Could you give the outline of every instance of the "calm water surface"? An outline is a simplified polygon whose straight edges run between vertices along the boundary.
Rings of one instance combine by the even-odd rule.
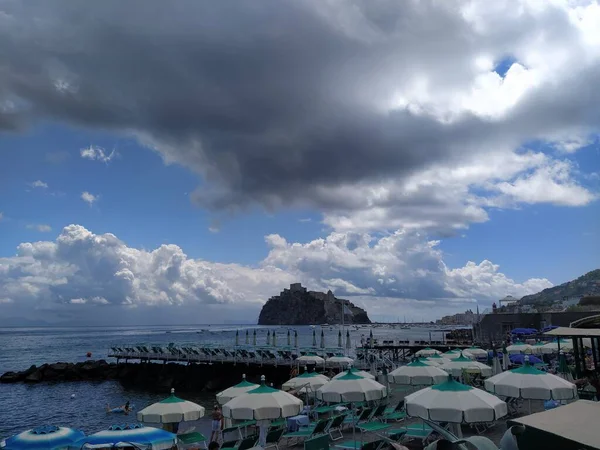
[[[23,370],[34,364],[85,361],[87,352],[92,352],[92,359],[107,359],[108,349],[113,346],[126,345],[166,345],[172,342],[180,345],[210,343],[234,344],[236,328],[240,330],[240,343],[245,342],[245,330],[249,326],[169,326],[113,328],[82,327],[66,328],[0,328],[0,373],[12,370]],[[8,437],[19,432],[39,425],[50,424],[79,428],[87,433],[93,433],[116,423],[135,423],[135,414],[127,416],[105,413],[106,403],[117,407],[129,400],[138,410],[169,395],[158,395],[136,390],[126,390],[117,382],[68,382],[64,383],[20,384],[0,384],[0,438]],[[426,329],[394,330],[373,328],[374,337],[392,336],[416,339],[426,339],[430,332]],[[253,328],[257,328],[257,341],[259,345],[265,343],[267,330],[276,330],[279,344],[284,345],[287,339],[287,327],[250,327],[251,340]],[[299,332],[299,346],[310,346],[312,342],[312,329],[308,327],[292,327]],[[197,397],[186,395],[186,399],[200,403],[208,409],[212,407],[214,396],[205,394]],[[327,346],[337,346],[338,329],[324,328]],[[362,335],[368,336],[370,327],[351,331],[352,342],[359,342]],[[197,425],[205,434],[210,433],[208,421],[203,419]],[[317,328],[317,343],[320,339],[320,328]],[[434,338],[439,338],[439,331]]]

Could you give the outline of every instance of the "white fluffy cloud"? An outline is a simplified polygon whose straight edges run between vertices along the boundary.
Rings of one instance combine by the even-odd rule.
[[[99,195],[95,195],[90,193],[86,191],[83,191],[80,198],[91,206],[96,202],[97,202],[100,197]]]
[[[28,229],[36,230],[40,232],[48,232],[52,231],[52,229],[49,225],[43,224],[29,224],[25,226]]]
[[[106,164],[110,162],[113,159],[119,155],[114,148],[111,153],[106,152],[103,148],[96,146],[90,145],[89,147],[80,149],[80,153],[81,157],[85,159],[94,160],[102,162]]]
[[[33,188],[47,189],[48,188],[48,184],[40,180],[37,180],[29,184]]]
[[[299,281],[314,290],[332,289],[337,295],[354,298],[376,316],[381,310],[394,317],[418,309],[430,319],[438,315],[439,310],[421,311],[433,304],[443,305],[446,310],[461,309],[477,300],[487,302],[509,294],[519,296],[538,291],[551,285],[550,281],[534,279],[519,283],[507,278],[492,262],[468,263],[462,268],[450,269],[444,263],[436,242],[426,240],[416,232],[404,231],[377,239],[365,233],[336,233],[304,244],[288,242],[279,235],[270,235],[265,238],[270,250],[268,256],[255,267],[217,263],[187,257],[181,248],[175,245],[164,245],[152,251],[131,248],[112,234],[97,235],[78,225],[71,225],[64,228],[55,241],[43,241],[20,244],[14,257],[0,259],[0,289],[5,300],[1,306],[7,315],[31,311],[45,314],[52,319],[57,313],[66,318],[85,313],[84,320],[101,320],[115,314],[114,308],[135,308],[147,311],[161,311],[161,307],[176,307],[210,315],[209,320],[221,320],[232,317],[231,306],[247,320],[257,315],[261,304],[288,284]],[[200,314],[195,321],[202,321]],[[91,315],[89,308],[95,308]]]

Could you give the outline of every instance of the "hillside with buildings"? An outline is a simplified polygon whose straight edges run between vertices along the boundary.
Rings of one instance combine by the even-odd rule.
[[[522,297],[519,303],[522,305],[552,304],[558,301],[564,301],[571,299],[579,301],[583,297],[600,295],[600,268],[583,275],[575,280],[564,283],[544,290],[538,293]]]
[[[270,298],[263,307],[259,316],[258,325],[295,325],[326,324],[339,324],[343,323],[350,324],[367,324],[371,323],[366,311],[347,300],[336,298],[330,290],[326,293],[314,291],[309,291],[299,283],[290,284],[290,289],[285,289],[278,295]]]

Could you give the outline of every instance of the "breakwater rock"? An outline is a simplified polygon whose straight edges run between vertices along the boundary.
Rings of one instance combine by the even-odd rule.
[[[264,366],[226,363],[204,364],[192,364],[188,365],[173,363],[166,364],[160,363],[109,363],[105,360],[89,361],[74,363],[60,362],[52,364],[34,365],[27,370],[16,372],[12,371],[4,373],[0,378],[0,383],[16,383],[21,382],[28,383],[94,381],[115,380],[127,387],[150,391],[163,392],[173,388],[183,392],[217,392],[238,383],[242,379],[242,374],[246,374],[248,380],[258,383],[262,374],[266,376],[267,382],[279,386],[290,378],[290,366]]]
[[[277,296],[271,297],[265,304],[261,310],[258,321],[258,325],[299,325],[322,324],[370,324],[371,322],[365,310],[356,306],[348,300],[336,298],[330,290],[326,293],[313,291],[309,291],[299,283],[291,284],[289,289],[285,289]]]

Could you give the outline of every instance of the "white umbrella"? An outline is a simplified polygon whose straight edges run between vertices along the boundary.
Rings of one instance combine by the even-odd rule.
[[[284,391],[301,389],[305,391],[308,386],[312,391],[316,390],[328,382],[329,382],[329,378],[325,376],[315,372],[310,373],[305,371],[304,373],[296,377],[292,378],[283,384],[282,388]]]
[[[415,355],[418,357],[427,357],[433,355],[440,355],[442,352],[438,350],[431,348],[428,347],[421,350],[417,351]]]
[[[441,356],[448,359],[452,359],[460,356],[461,352],[460,350],[456,349],[452,349],[442,354]]]
[[[537,369],[531,366],[526,357],[524,365],[516,369],[504,372],[485,380],[485,387],[488,391],[501,396],[532,400],[568,400],[577,397],[577,389],[574,384],[559,377]]]
[[[436,422],[448,422],[457,424],[468,423],[493,422],[507,414],[507,404],[495,396],[479,389],[456,382],[449,376],[446,382],[420,390],[405,397],[405,404],[407,415],[414,417],[418,417]]]
[[[237,397],[226,403],[223,407],[223,415],[228,418],[232,419],[247,420],[257,420],[260,430],[259,441],[260,445],[264,447],[266,443],[266,436],[268,431],[270,420],[295,416],[299,414],[303,407],[303,401],[286,392],[266,386],[264,374],[261,378],[261,386]]]
[[[415,385],[419,386],[437,384],[444,382],[448,378],[448,374],[443,370],[433,365],[428,365],[420,361],[414,361],[407,365],[397,368],[388,374],[388,381],[394,383],[404,385]]]
[[[266,386],[264,375],[261,378],[262,383],[259,387],[232,399],[223,406],[223,415],[228,418],[242,420],[270,420],[294,416],[299,414],[303,407],[303,401],[286,392]]]
[[[492,375],[492,368],[485,364],[475,361],[468,359],[461,355],[457,358],[453,359],[449,362],[441,365],[440,368],[453,375],[457,377],[462,375],[462,371],[465,370],[469,372],[479,373],[484,377],[488,377]]]
[[[521,342],[515,342],[515,343],[505,348],[510,356],[510,354],[515,354],[526,353],[531,352],[532,348],[532,346],[528,344]]]
[[[431,366],[438,366],[442,363],[437,361],[443,361],[441,360],[430,360],[432,359],[421,357],[423,358],[416,358],[411,361],[412,362],[419,362],[426,365]]]
[[[375,376],[374,376],[368,372],[360,370],[350,367],[348,370],[353,374],[364,378],[375,379]],[[332,379],[337,379],[347,374],[348,372],[349,371],[344,371],[334,376]]]
[[[297,358],[296,361],[300,363],[318,364],[322,364],[326,361],[323,358],[317,355],[309,353],[309,354],[304,355]]]
[[[355,361],[353,359],[349,357],[337,355],[327,359],[326,360],[325,362],[327,366],[342,366],[346,367],[351,364]]]
[[[246,393],[251,390],[258,388],[260,385],[246,381],[246,375],[242,374],[243,380],[239,383],[217,394],[216,398],[218,403],[222,405],[228,402],[232,399]]]
[[[573,346],[572,341],[568,340],[560,340],[560,344],[557,340],[546,344],[542,348],[542,353],[546,354],[559,353],[559,347],[561,351],[569,352],[573,350]]]
[[[537,342],[531,346],[531,353],[536,355],[543,354],[543,347],[548,343],[543,341],[539,341]]]
[[[195,403],[176,397],[174,393],[174,389],[171,389],[171,395],[167,398],[159,402],[153,404],[143,409],[137,413],[137,420],[141,422],[150,423],[178,423],[184,421],[194,421],[199,419],[205,415],[205,408]]]
[[[342,376],[334,379],[316,391],[316,397],[323,401],[332,403],[374,401],[379,400],[387,396],[387,388],[373,379],[359,376],[354,373],[350,369]],[[353,426],[353,441],[355,434],[355,426]]]
[[[485,350],[477,347],[471,347],[469,348],[468,348],[463,351],[463,356],[466,352],[467,353],[473,356],[478,359],[483,358],[487,358],[489,353]]]
[[[433,363],[440,365],[451,361],[447,358],[436,354],[437,355],[432,355],[428,357],[427,357],[425,361]]]

